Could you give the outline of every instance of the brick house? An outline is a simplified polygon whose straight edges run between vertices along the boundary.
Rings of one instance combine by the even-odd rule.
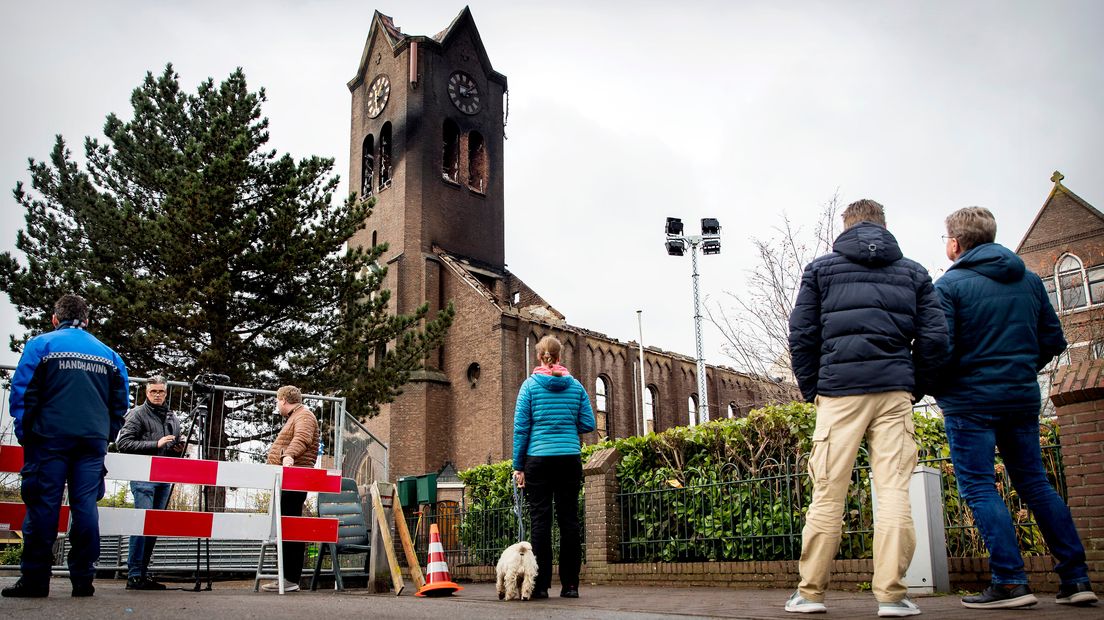
[[[1091,359],[1104,359],[1104,214],[1061,183],[1065,176],[1056,171],[1052,176],[1053,188],[1016,250],[1029,268],[1041,277],[1062,322],[1069,348],[1058,361],[1058,366]]]
[[[465,8],[445,30],[433,36],[406,35],[385,15],[375,12],[355,77],[348,84],[351,94],[350,184],[355,192],[378,200],[366,228],[351,239],[354,244],[388,243],[386,285],[396,311],[408,312],[426,302],[433,313],[451,301],[456,307],[457,317],[446,340],[395,402],[364,423],[389,447],[391,477],[438,471],[448,462],[458,469],[505,459],[512,453],[513,411],[517,390],[535,363],[534,345],[545,334],[555,335],[564,343],[564,363],[590,392],[599,425],[588,441],[604,436],[626,437],[723,416],[741,416],[779,388],[725,367],[707,368],[709,416],[698,415],[695,362],[691,357],[649,348],[645,351],[645,399],[640,398],[638,346],[569,324],[565,316],[506,268],[504,252],[504,99],[508,79],[493,69],[469,9]]]

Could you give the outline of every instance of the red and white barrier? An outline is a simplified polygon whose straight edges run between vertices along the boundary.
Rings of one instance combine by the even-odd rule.
[[[340,492],[341,476],[339,471],[333,470],[250,463],[246,463],[113,453],[105,456],[106,478],[116,480],[187,484],[227,487],[270,489],[274,486],[277,473],[281,473],[281,490],[336,493]],[[23,447],[16,445],[0,445],[0,473],[19,473],[23,463]]]
[[[108,479],[230,487],[272,489],[277,473],[281,473],[281,490],[323,492],[335,493],[340,492],[341,478],[340,472],[331,470],[250,463],[229,462],[111,453],[104,458]]]
[[[26,508],[24,504],[11,502],[0,502],[0,531],[20,531],[25,518]],[[64,533],[68,531],[69,523],[69,506],[62,506],[59,515],[59,522],[58,524],[59,532]]]
[[[100,507],[99,511],[100,535],[138,535],[166,537],[242,540],[266,540],[271,536],[272,519],[269,513],[220,513]],[[330,518],[298,517],[281,517],[282,535],[283,540],[303,542],[337,542],[338,520]]]
[[[100,507],[98,511],[101,535],[178,537],[191,538],[271,541],[277,544],[280,590],[283,594],[283,559],[280,542],[287,541],[337,543],[339,520],[334,518],[284,517],[279,513],[281,491],[340,492],[341,476],[339,471],[309,468],[111,453],[105,457],[106,479],[261,489],[272,490],[271,505],[268,513],[221,513]],[[0,530],[20,530],[27,510],[22,503],[0,502]],[[23,463],[22,446],[0,445],[0,473],[20,473]],[[59,520],[59,532],[68,532],[69,506],[63,506]]]

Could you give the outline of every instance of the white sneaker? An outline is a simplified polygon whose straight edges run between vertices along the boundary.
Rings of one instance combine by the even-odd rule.
[[[795,591],[793,595],[788,599],[784,607],[785,611],[795,613],[824,613],[827,611],[826,606],[822,603],[809,601],[801,597],[799,591]]]
[[[267,592],[279,592],[279,581],[274,581],[261,586],[261,590]],[[300,590],[298,583],[297,583],[284,579],[284,592],[292,592]]]
[[[918,615],[922,613],[918,606],[907,597],[895,602],[879,602],[878,617],[903,617],[907,616]]]

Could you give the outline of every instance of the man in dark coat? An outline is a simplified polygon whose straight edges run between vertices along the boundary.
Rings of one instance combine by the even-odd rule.
[[[146,401],[128,412],[125,423],[117,438],[116,445],[120,453],[138,454],[156,456],[180,457],[185,447],[180,435],[180,422],[166,404],[167,394],[167,380],[159,375],[151,378],[145,387]],[[151,579],[147,573],[157,537],[131,536],[129,545],[127,590],[166,590],[165,586]],[[151,509],[162,510],[167,507],[172,489],[172,484],[141,481],[132,481],[130,485],[136,509]]]
[[[860,442],[866,436],[878,503],[874,536],[874,570],[872,589],[879,604],[878,616],[895,617],[920,614],[919,608],[907,598],[904,577],[916,545],[909,498],[909,480],[918,459],[911,405],[922,396],[947,354],[947,328],[930,276],[921,265],[904,257],[894,237],[885,227],[884,207],[872,200],[859,200],[843,211],[844,232],[835,240],[832,253],[817,258],[806,267],[790,322],[790,351],[794,372],[805,400],[816,403],[817,413],[809,471],[815,485],[803,532],[799,588],[784,605],[787,612],[817,613],[826,611],[823,599],[842,534],[841,522],[847,491]]]
[[[1059,604],[1092,604],[1098,600],[1090,585],[1085,552],[1066,504],[1048,481],[1041,459],[1039,424],[1040,394],[1037,373],[1067,347],[1061,327],[1040,277],[1026,270],[1022,259],[995,241],[996,221],[990,210],[973,206],[952,213],[946,220],[946,254],[954,262],[937,284],[951,338],[951,360],[934,392],[943,415],[960,494],[967,502],[990,553],[991,585],[979,594],[962,598],[963,605],[970,608],[1004,609],[1032,606],[1038,601],[1031,592],[1010,514],[995,485],[994,448],[998,448],[1015,490],[1033,512],[1054,559],[1061,584],[1056,600]]]

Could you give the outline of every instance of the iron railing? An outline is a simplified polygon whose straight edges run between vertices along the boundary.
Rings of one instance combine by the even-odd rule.
[[[515,510],[512,506],[485,508],[478,506],[463,506],[453,501],[443,501],[433,505],[424,505],[418,510],[409,510],[406,514],[406,522],[420,563],[424,566],[427,555],[429,540],[429,523],[437,523],[447,562],[451,566],[493,566],[505,548],[518,541],[519,530]],[[581,557],[585,558],[585,527],[583,498],[580,494],[579,514],[581,545]],[[560,541],[559,527],[553,518],[552,536],[553,552],[553,563],[558,562]],[[531,519],[527,503],[523,502],[522,513],[526,538],[531,540]],[[402,553],[397,540],[396,547]]]
[[[812,490],[806,470],[807,455],[790,460],[764,462],[754,477],[683,486],[672,480],[660,488],[619,493],[621,510],[621,559],[628,562],[673,561],[698,561],[791,560],[800,557],[801,531]],[[869,465],[855,466],[843,513],[843,532],[838,558],[843,559],[872,558],[873,540],[873,503]],[[988,554],[964,502],[960,499],[949,458],[925,458],[919,463],[940,470],[948,555],[952,557],[976,557]],[[997,485],[1013,517],[1025,555],[1042,555],[1048,553],[1037,524],[1015,489],[997,456]],[[1067,495],[1059,445],[1047,445],[1041,448],[1049,479],[1063,498]]]

